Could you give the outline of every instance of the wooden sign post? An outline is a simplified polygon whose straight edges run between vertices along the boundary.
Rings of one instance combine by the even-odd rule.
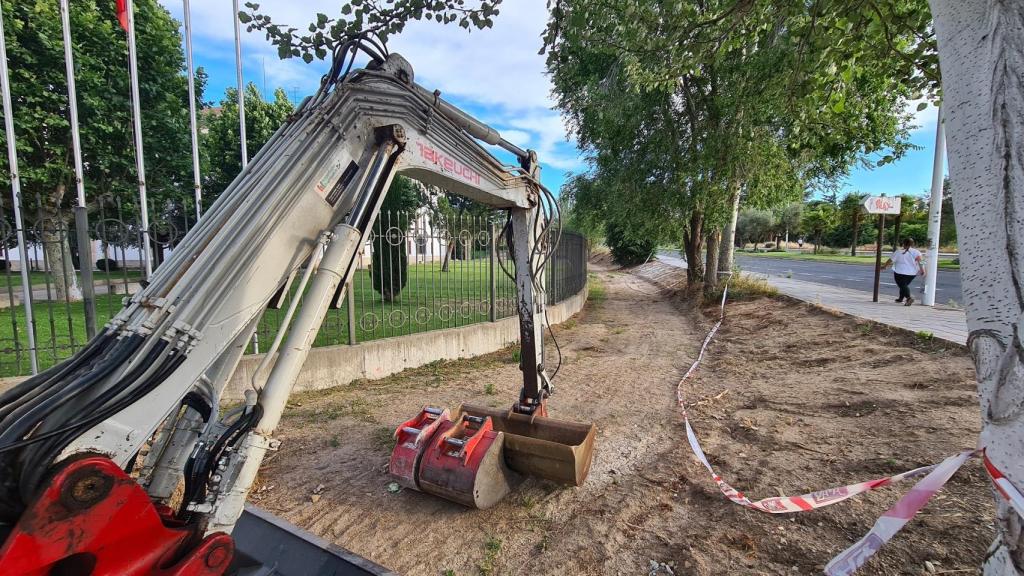
[[[878,230],[876,244],[876,256],[873,293],[873,302],[878,302],[881,267],[882,247],[884,240],[885,214],[899,214],[901,207],[901,197],[887,197],[883,196],[872,196],[865,199],[863,206],[869,214],[878,214]]]

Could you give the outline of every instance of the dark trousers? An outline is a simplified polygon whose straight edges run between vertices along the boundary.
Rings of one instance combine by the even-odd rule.
[[[894,279],[899,288],[899,299],[903,300],[911,297],[911,292],[909,287],[913,280],[915,279],[916,275],[909,275],[897,273],[894,272]]]

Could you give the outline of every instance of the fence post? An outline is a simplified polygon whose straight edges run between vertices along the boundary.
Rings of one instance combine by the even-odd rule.
[[[346,288],[346,294],[348,321],[348,331],[349,345],[353,345],[357,344],[356,332],[354,288],[354,275],[349,278],[348,285]]]
[[[22,288],[26,318],[26,330],[28,341],[31,371],[33,375],[39,372],[35,336],[35,324],[32,306],[32,289],[29,276],[29,266],[28,253],[21,211],[21,192],[13,118],[13,112],[8,75],[8,67],[5,36],[3,26],[2,7],[0,7],[0,90],[2,97],[4,125],[7,147],[12,195],[12,206],[15,218],[15,226],[21,269]],[[10,307],[14,308],[13,300]]]
[[[496,228],[495,224],[491,221],[490,225],[489,260],[489,321],[494,323],[497,319],[496,306],[496,276],[495,272],[497,255]]]

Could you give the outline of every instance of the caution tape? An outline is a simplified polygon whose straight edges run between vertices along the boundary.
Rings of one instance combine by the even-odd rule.
[[[728,291],[728,280],[722,294],[719,317],[704,339],[697,357],[677,385],[677,403],[681,411],[689,444],[698,461],[707,469],[723,495],[736,504],[770,514],[793,513],[816,509],[838,503],[860,494],[904,480],[924,476],[891,508],[882,515],[864,537],[838,555],[825,566],[827,576],[848,576],[858,569],[901,529],[970,458],[980,455],[996,489],[1020,516],[1024,518],[1024,494],[995,467],[982,450],[965,450],[936,464],[919,468],[891,476],[808,493],[800,496],[779,496],[754,501],[727,483],[714,470],[707,458],[688,419],[683,392],[683,385],[697,370],[705,355],[708,347],[724,321],[725,307]]]

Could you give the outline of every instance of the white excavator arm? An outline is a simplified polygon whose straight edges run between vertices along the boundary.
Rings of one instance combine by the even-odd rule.
[[[75,356],[0,396],[0,521],[13,526],[64,464],[88,456],[106,457],[122,469],[138,471],[138,480],[155,503],[168,505],[184,477],[184,501],[176,511],[180,521],[203,524],[205,533],[232,530],[265,452],[276,447],[272,437],[296,377],[332,302],[337,302],[394,175],[400,173],[509,212],[509,224],[521,326],[524,387],[515,411],[540,414],[550,386],[542,366],[542,282],[538,279],[551,243],[543,240],[555,199],[540,185],[536,156],[505,141],[495,132],[414,83],[412,67],[400,55],[375,58],[365,69],[340,74],[336,65],[317,94],[307,99],[220,197],[151,278],[94,340]],[[293,305],[268,352],[243,405],[218,418],[221,392],[237,365],[269,301],[284,288],[305,292],[300,309]],[[521,165],[507,167],[482,147],[478,140],[513,152]]]

